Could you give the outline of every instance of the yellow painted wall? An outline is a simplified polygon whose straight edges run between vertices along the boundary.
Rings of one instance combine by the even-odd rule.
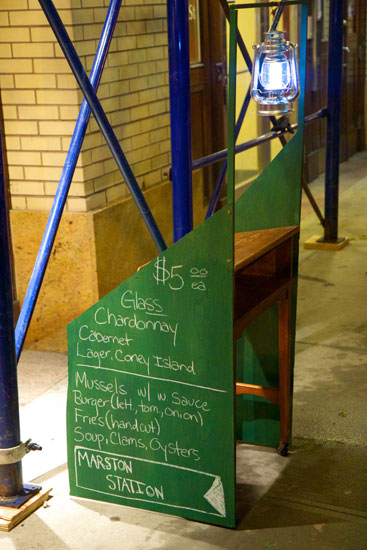
[[[255,10],[251,9],[248,9],[239,11],[238,22],[238,26],[241,33],[250,56],[253,57],[253,46],[256,42]],[[236,109],[238,117],[249,85],[251,81],[251,74],[247,69],[245,62],[239,49],[238,48],[237,57],[237,90]],[[251,99],[249,106],[237,143],[241,143],[257,137],[257,104]],[[254,170],[258,169],[257,149],[253,148],[236,156],[236,169]]]

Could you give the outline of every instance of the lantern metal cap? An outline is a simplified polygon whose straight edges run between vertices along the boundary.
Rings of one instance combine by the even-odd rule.
[[[274,54],[284,52],[282,51],[287,51],[287,46],[289,44],[285,41],[284,36],[285,33],[282,31],[271,31],[263,33],[265,37],[262,45],[264,53],[270,54]]]

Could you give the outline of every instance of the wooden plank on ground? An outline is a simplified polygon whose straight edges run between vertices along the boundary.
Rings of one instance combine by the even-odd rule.
[[[20,507],[18,508],[13,508],[2,506],[0,506],[0,531],[8,532],[21,522],[46,502],[52,489],[41,489],[41,491],[36,494]]]

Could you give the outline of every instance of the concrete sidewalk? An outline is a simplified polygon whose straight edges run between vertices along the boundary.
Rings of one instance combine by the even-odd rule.
[[[178,518],[100,502],[68,497],[65,416],[67,382],[67,359],[63,354],[24,351],[19,367],[19,378],[22,432],[23,439],[30,437],[44,447],[42,452],[29,454],[23,461],[24,481],[33,481],[53,490],[47,505],[36,512],[10,533],[0,533],[0,550],[99,550],[103,549],[146,550],[273,549],[280,550],[297,549],[367,550],[367,480],[366,393],[367,383],[367,265],[367,154],[362,152],[341,166],[340,235],[351,237],[351,244],[339,252],[300,250],[300,270],[293,426],[294,444],[289,458],[279,457],[272,449],[238,445],[238,527],[234,531]],[[310,236],[322,232],[317,219],[305,203],[300,243]],[[322,192],[323,180],[322,176],[310,187],[317,197]]]

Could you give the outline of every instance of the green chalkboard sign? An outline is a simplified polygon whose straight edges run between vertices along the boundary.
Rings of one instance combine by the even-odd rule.
[[[233,363],[233,213],[225,208],[167,250],[68,325],[69,371],[68,404],[67,408],[68,456],[71,494],[131,506],[167,513],[225,526],[235,526],[234,368]]]

